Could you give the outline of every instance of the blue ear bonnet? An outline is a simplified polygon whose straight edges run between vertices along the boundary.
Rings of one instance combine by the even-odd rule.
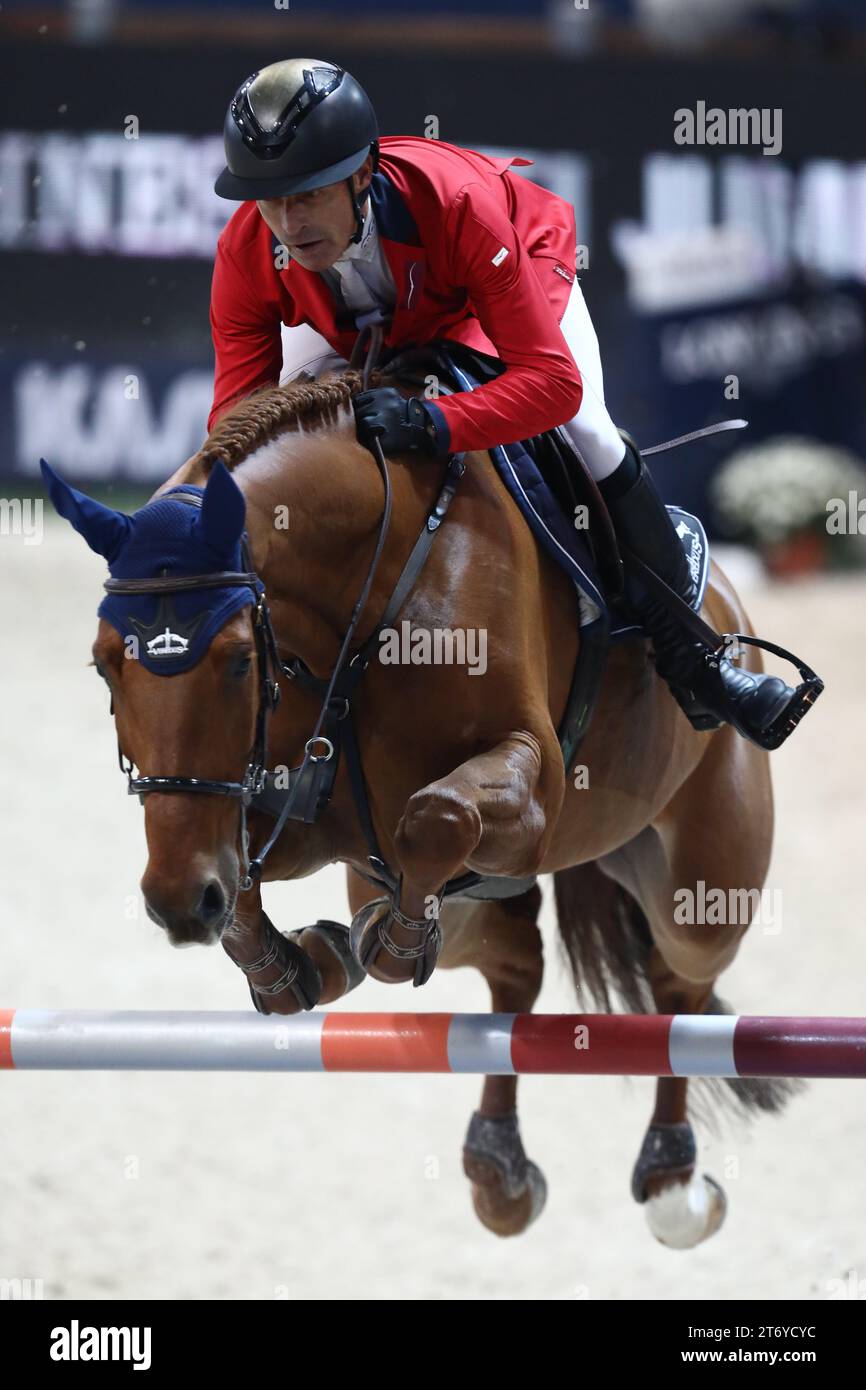
[[[44,464],[43,471],[54,505],[98,552],[106,556],[112,578],[131,579],[247,570],[242,544],[245,503],[242,495],[224,465],[218,463],[205,489],[187,484],[172,489],[129,516],[112,511],[65,484]],[[202,657],[216,634],[234,613],[255,601],[252,587],[217,587],[165,594],[107,594],[98,607],[98,615],[111,623],[125,641],[136,639],[132,650],[145,668],[155,674],[172,675],[191,669]],[[201,496],[202,508],[173,497],[174,492]],[[256,595],[265,587],[256,580]]]
[[[235,612],[253,602],[252,589],[231,587],[207,589],[163,595],[105,595],[97,614],[112,624],[124,639],[134,635],[138,639],[137,656],[145,668],[157,674],[173,674],[190,669],[202,658],[214,636]],[[240,540],[221,553],[204,543],[200,535],[198,508],[172,498],[170,491],[132,515],[133,532],[109,570],[113,578],[150,578],[164,573],[184,575],[224,570],[244,571]],[[203,494],[203,489],[186,485],[171,491]],[[257,593],[264,588],[259,581]]]

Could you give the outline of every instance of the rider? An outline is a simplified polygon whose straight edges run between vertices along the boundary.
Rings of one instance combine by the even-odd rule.
[[[689,604],[695,599],[694,581],[673,525],[636,445],[615,427],[605,407],[599,346],[576,276],[576,240],[573,210],[565,200],[507,169],[530,161],[519,158],[494,159],[435,139],[379,135],[374,109],[360,85],[338,65],[312,58],[276,62],[250,75],[230,103],[224,129],[227,164],[214,185],[218,195],[241,203],[219,238],[211,297],[211,321],[216,359],[214,400],[208,427],[235,401],[260,387],[345,364],[357,337],[356,317],[376,310],[388,316],[384,344],[392,349],[442,338],[458,340],[500,359],[506,370],[476,390],[431,400],[404,396],[392,387],[363,392],[354,401],[359,440],[367,445],[377,435],[386,453],[420,449],[435,457],[522,440],[559,425],[596,480],[621,542]],[[779,677],[743,671],[696,638],[668,606],[645,588],[627,559],[628,598],[652,641],[656,667],[695,726],[706,730],[726,722],[757,743],[796,695]]]

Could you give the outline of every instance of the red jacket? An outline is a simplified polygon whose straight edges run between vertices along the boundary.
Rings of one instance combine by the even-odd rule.
[[[507,172],[509,165],[533,162],[519,157],[494,159],[441,141],[395,135],[380,139],[380,165],[370,188],[381,248],[393,274],[398,298],[384,344],[396,348],[440,338],[455,339],[502,359],[507,368],[498,379],[467,393],[438,398],[454,452],[483,448],[527,438],[568,420],[580,409],[582,380],[559,327],[576,271],[576,240],[573,210],[565,200],[526,179]],[[349,357],[358,333],[336,325],[337,303],[324,278],[292,261],[281,271],[273,264],[276,241],[253,202],[242,203],[219,237],[212,287],[211,322],[216,360],[214,396],[208,427],[237,399],[262,386],[278,383],[282,361],[280,325],[311,324],[344,359]]]

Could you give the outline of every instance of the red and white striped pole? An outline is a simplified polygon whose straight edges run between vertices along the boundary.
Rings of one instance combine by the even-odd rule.
[[[307,1071],[660,1076],[866,1077],[866,1018],[620,1015],[574,1015],[315,1012],[286,1018],[242,1012],[76,1011],[22,1009],[0,1011],[0,1068],[23,1070]]]

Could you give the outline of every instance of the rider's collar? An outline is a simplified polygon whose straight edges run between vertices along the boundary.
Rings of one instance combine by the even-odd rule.
[[[343,261],[354,260],[374,261],[378,250],[378,236],[372,198],[367,194],[367,210],[364,220],[360,241],[356,243],[350,241],[346,249],[335,263],[333,268],[337,268]]]

